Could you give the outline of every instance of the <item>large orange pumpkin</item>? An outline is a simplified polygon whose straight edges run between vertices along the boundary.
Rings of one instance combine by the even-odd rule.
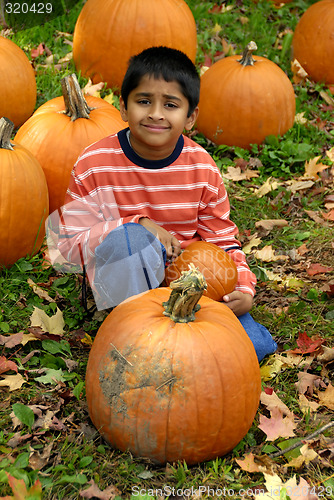
[[[48,215],[48,191],[45,176],[39,163],[27,149],[10,140],[14,125],[8,118],[1,118],[0,123],[0,223],[1,230],[0,235],[0,267],[11,267],[19,258],[34,254],[40,249],[45,233],[45,221]]]
[[[30,117],[34,110],[37,94],[37,89],[34,71],[28,58],[22,49],[10,40],[4,37],[0,36],[0,87],[1,91],[0,108],[0,117],[5,116],[14,123],[15,127],[19,127],[23,123]]]
[[[100,327],[90,351],[86,374],[86,392],[89,414],[94,425],[111,446],[124,451],[129,450],[135,456],[148,458],[159,464],[184,460],[190,464],[212,459],[225,454],[232,450],[246,434],[251,426],[258,407],[261,388],[260,368],[253,345],[237,318],[226,305],[201,296],[205,283],[203,276],[192,268],[171,284],[172,289],[165,287],[154,289],[124,301],[109,314]]]
[[[73,57],[76,67],[82,74],[90,77],[94,83],[102,81],[107,83],[109,87],[116,87],[120,88],[130,57],[152,46],[162,45],[181,50],[187,54],[191,60],[195,61],[197,42],[196,24],[192,12],[184,0],[88,0],[83,7],[76,22],[73,39]]]
[[[334,57],[334,0],[322,0],[310,5],[301,17],[295,29],[292,42],[293,54],[293,58],[297,60],[313,80],[330,84],[334,84],[334,67],[333,63]]]
[[[293,86],[288,77],[279,66],[268,59],[260,56],[253,56],[252,53],[257,47],[253,41],[247,45],[242,57],[236,55],[223,58],[212,65],[201,77],[201,88],[197,129],[216,144],[249,148],[251,144],[261,144],[268,135],[282,135],[293,126],[296,106]]]
[[[207,284],[207,288],[204,292],[205,295],[214,300],[221,301],[223,296],[233,291],[235,287],[238,277],[236,265],[230,256],[222,249],[216,245],[205,241],[192,242],[166,269],[165,276],[166,285],[179,278],[182,272],[188,269],[190,263],[193,263],[203,275]]]
[[[123,128],[125,124],[121,118],[119,110],[102,98],[90,96],[83,97],[81,90],[75,75],[71,75],[62,79],[63,96],[54,98],[40,106],[30,118],[20,128],[15,136],[15,140],[31,151],[39,161],[45,173],[49,189],[50,205],[50,213],[62,206],[69,182],[72,169],[80,153],[88,146],[94,142]]]

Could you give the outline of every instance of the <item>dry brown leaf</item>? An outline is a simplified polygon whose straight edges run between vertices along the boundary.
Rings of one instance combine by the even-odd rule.
[[[269,394],[264,391],[262,391],[260,396],[260,400],[263,405],[266,406],[269,411],[274,411],[272,410],[277,409],[284,415],[294,417],[293,413],[277,395],[273,390],[271,394]]]
[[[34,292],[37,295],[41,298],[48,301],[49,302],[55,302],[55,300],[49,296],[49,294],[35,283],[34,282],[31,278],[28,278],[27,282]]]
[[[258,427],[267,435],[266,441],[274,441],[281,436],[286,438],[295,436],[294,430],[297,426],[297,423],[295,422],[293,417],[289,415],[284,417],[282,413],[278,408],[273,408],[275,409],[271,411],[271,415],[270,419],[265,416],[260,414],[259,419],[259,423]]]
[[[305,70],[301,65],[297,59],[294,59],[291,63],[291,70],[293,74],[293,82],[296,83],[300,83],[304,82],[307,78],[308,74]]]
[[[258,228],[262,229],[265,231],[266,235],[275,227],[281,228],[282,227],[288,226],[288,221],[287,221],[283,219],[265,219],[263,220],[258,221],[255,223],[255,227]]]

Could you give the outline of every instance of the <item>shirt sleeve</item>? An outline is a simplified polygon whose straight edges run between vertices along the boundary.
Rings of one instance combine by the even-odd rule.
[[[237,238],[238,230],[237,226],[230,218],[230,205],[226,189],[220,174],[217,179],[209,183],[203,194],[199,209],[198,224],[198,233],[202,240],[216,244],[226,251],[227,251],[236,264],[238,273],[238,280],[235,289],[244,293],[255,295],[256,276],[250,269],[247,262],[246,257]]]
[[[59,221],[53,226],[58,226],[58,249],[65,259],[71,263],[81,265],[83,264],[88,265],[95,256],[95,249],[104,239],[110,231],[123,224],[130,222],[138,222],[142,215],[135,215],[127,217],[121,217],[116,207],[112,215],[106,219],[103,212],[103,206],[99,202],[98,196],[94,196],[94,189],[78,178],[76,166],[72,172],[68,190],[66,194],[64,206],[59,211],[57,215]],[[103,203],[113,202],[106,197],[103,201]],[[112,198],[113,194],[109,191],[108,197]],[[82,171],[83,165],[80,166]]]

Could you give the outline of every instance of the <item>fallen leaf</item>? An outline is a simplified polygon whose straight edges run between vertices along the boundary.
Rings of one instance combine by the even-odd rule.
[[[330,348],[325,346],[322,346],[322,352],[317,356],[317,360],[324,363],[328,363],[334,360],[334,348]]]
[[[35,283],[33,281],[31,278],[28,278],[27,282],[29,285],[33,290],[36,295],[43,299],[48,301],[49,302],[55,302],[55,300],[49,296],[49,294]]]
[[[40,480],[37,479],[31,487],[27,488],[27,487],[23,479],[18,479],[12,476],[8,472],[4,471],[8,478],[8,481],[13,493],[13,496],[9,496],[3,497],[3,500],[22,500],[27,499],[38,500],[42,498],[42,486]]]
[[[263,381],[267,381],[273,378],[281,371],[283,364],[283,362],[275,355],[271,355],[266,361],[260,368],[261,378]]]
[[[272,180],[272,178],[270,176],[266,181],[261,187],[254,191],[254,193],[258,198],[262,197],[268,193],[278,188],[281,184],[275,180]]]
[[[4,345],[7,348],[11,348],[16,346],[22,343],[23,336],[23,332],[19,332],[15,334],[10,334],[7,336],[0,335],[0,345]]]
[[[266,393],[268,392],[262,391],[260,396],[260,400],[263,405],[271,412],[277,409],[284,415],[288,415],[289,416],[294,417],[293,413],[277,395],[274,390],[270,394]]]
[[[45,311],[34,306],[33,312],[30,318],[30,323],[32,327],[39,327],[45,332],[51,333],[53,334],[60,335],[64,333],[64,328],[65,324],[63,316],[62,311],[57,307],[56,313],[51,317],[46,314]]]
[[[304,394],[300,394],[298,400],[300,409],[304,414],[316,412],[320,405],[314,401],[309,401]]]
[[[317,394],[319,402],[320,405],[325,406],[331,410],[334,410],[334,389],[333,385],[329,384],[325,391],[318,391]]]
[[[288,260],[289,257],[286,255],[276,255],[272,247],[272,245],[267,245],[260,250],[256,250],[253,254],[255,257],[265,262],[270,262],[282,260]]]
[[[310,180],[290,180],[286,182],[287,188],[290,191],[294,193],[297,191],[302,190],[308,189],[314,185],[314,181]]]
[[[259,419],[259,423],[258,427],[266,434],[266,441],[274,441],[280,437],[291,437],[295,436],[294,429],[298,426],[294,421],[294,419],[291,415],[287,416],[283,416],[282,412],[278,408],[274,408],[271,412],[270,418],[260,414]]]
[[[316,263],[312,263],[307,269],[306,271],[309,276],[313,276],[319,274],[326,273],[330,273],[333,269],[332,267],[326,266]]]
[[[79,492],[81,497],[91,499],[95,498],[101,500],[112,500],[114,499],[122,493],[113,485],[108,486],[105,490],[101,491],[97,485],[94,481],[95,480],[88,481],[91,485],[88,489],[82,490]]]
[[[252,248],[259,246],[262,242],[262,239],[257,236],[257,233],[255,233],[251,238],[243,247],[243,252],[247,254],[252,250]]]
[[[263,494],[263,492],[255,495],[255,500],[281,500],[285,499],[296,500],[318,500],[318,496],[311,493],[314,490],[308,484],[306,480],[301,477],[299,479],[299,484],[297,484],[297,480],[295,475],[284,484],[277,474],[271,475],[263,473],[265,478],[265,486],[268,492]]]
[[[235,459],[235,460],[242,470],[246,471],[247,472],[260,472],[259,466],[255,463],[253,453],[249,452],[251,453],[246,454],[243,460],[241,459]]]
[[[27,382],[20,374],[15,374],[17,375],[7,375],[0,379],[0,387],[4,387],[7,386],[11,392],[13,391],[21,388],[23,384]]]
[[[326,165],[322,163],[319,163],[319,158],[320,160],[321,156],[317,156],[310,160],[305,162],[305,170],[304,174],[301,178],[308,179],[316,180],[320,179],[318,173],[329,168],[329,165]]]
[[[314,375],[305,371],[306,372],[299,372],[298,375],[298,382],[294,382],[299,394],[303,394],[308,393],[309,395],[313,395],[314,389],[321,387],[326,387],[325,383],[322,380],[320,376],[316,375]]]
[[[92,83],[91,79],[89,79],[88,82],[82,90],[83,94],[86,95],[91,96],[100,97],[100,91],[104,88],[105,84],[105,82],[102,82],[95,84]]]
[[[319,458],[319,456],[314,450],[309,448],[308,444],[304,444],[300,449],[300,455],[296,458],[295,458],[288,462],[287,466],[289,467],[293,467],[299,470],[302,466],[307,465],[313,460],[317,458]]]
[[[303,354],[313,353],[319,349],[325,341],[325,339],[317,336],[309,337],[305,331],[304,332],[300,332],[296,341],[298,348],[289,351],[290,353]]]
[[[308,75],[308,74],[305,70],[301,65],[297,59],[294,59],[291,63],[291,70],[293,74],[293,82],[299,84],[297,83],[302,83],[307,79]]]
[[[18,372],[18,368],[15,362],[12,361],[7,359],[5,356],[0,356],[0,374],[13,370],[14,371],[17,373]]]
[[[322,213],[322,217],[327,220],[332,221],[334,221],[334,209],[332,209],[327,213]]]
[[[222,174],[224,178],[235,181],[248,180],[254,177],[258,177],[259,175],[257,172],[250,169],[246,169],[246,170],[242,172],[241,167],[236,167],[230,166],[227,168],[227,172]]]

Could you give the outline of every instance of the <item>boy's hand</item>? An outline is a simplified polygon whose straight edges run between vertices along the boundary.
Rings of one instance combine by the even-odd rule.
[[[156,236],[161,243],[165,247],[168,259],[173,259],[177,257],[181,252],[181,245],[178,239],[163,228],[149,219],[144,217],[138,220],[138,222],[155,236]]]
[[[233,311],[236,316],[240,316],[250,311],[253,303],[253,299],[252,295],[238,291],[234,291],[229,294],[223,297],[223,302]]]

